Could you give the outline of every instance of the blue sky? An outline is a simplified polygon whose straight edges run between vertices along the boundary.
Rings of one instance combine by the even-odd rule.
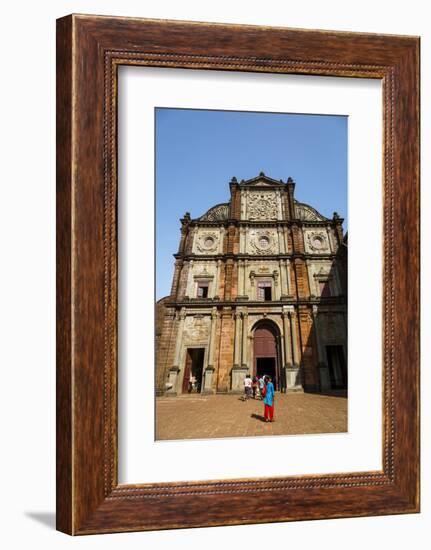
[[[174,262],[172,254],[177,251],[180,235],[180,219],[188,210],[193,218],[199,217],[215,204],[229,201],[229,181],[234,175],[239,180],[253,178],[261,172],[277,180],[292,177],[296,183],[295,194],[296,199],[309,204],[329,218],[335,210],[345,219],[344,230],[347,226],[347,116],[310,115],[156,108],[156,299],[160,298],[170,293]]]

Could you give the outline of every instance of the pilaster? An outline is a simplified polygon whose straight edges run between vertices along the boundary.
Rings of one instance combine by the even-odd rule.
[[[178,391],[179,378],[180,368],[180,359],[182,347],[183,339],[184,324],[186,317],[186,310],[184,306],[178,314],[178,326],[174,358],[173,366],[169,369],[168,386],[166,393],[168,395],[176,395]]]
[[[247,350],[248,352],[248,312],[244,310],[243,314],[242,329],[242,367],[248,370],[249,372]]]
[[[314,331],[315,335],[318,354],[318,365],[320,381],[321,389],[323,391],[329,390],[331,387],[329,372],[329,370],[324,353],[321,339],[319,315],[317,306],[313,306],[313,311]]]

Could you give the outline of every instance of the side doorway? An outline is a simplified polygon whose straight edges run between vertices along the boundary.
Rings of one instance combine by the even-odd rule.
[[[328,362],[329,372],[331,384],[332,389],[347,389],[347,370],[345,361],[344,357],[343,346],[339,345],[332,345],[330,346],[326,346],[326,350]]]
[[[187,348],[184,374],[182,386],[182,393],[200,393],[202,388],[203,368],[205,348]]]

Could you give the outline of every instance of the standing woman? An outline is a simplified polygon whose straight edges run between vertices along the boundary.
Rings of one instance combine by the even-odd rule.
[[[264,416],[266,422],[273,422],[274,412],[274,386],[271,377],[267,376],[265,378],[264,405]]]

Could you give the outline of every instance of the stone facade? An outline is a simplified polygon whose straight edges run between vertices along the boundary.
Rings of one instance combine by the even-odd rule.
[[[192,219],[188,212],[181,220],[181,234],[170,295],[159,301],[156,310],[156,389],[159,394],[174,395],[191,391],[210,393],[242,392],[245,374],[255,375],[268,374],[274,377],[277,391],[322,391],[347,387],[347,239],[342,230],[342,219],[335,213],[330,220],[310,206],[294,199],[295,184],[290,177],[286,182],[271,179],[262,173],[255,178],[246,181],[233,178],[230,183],[231,201],[211,207],[202,217]]]

